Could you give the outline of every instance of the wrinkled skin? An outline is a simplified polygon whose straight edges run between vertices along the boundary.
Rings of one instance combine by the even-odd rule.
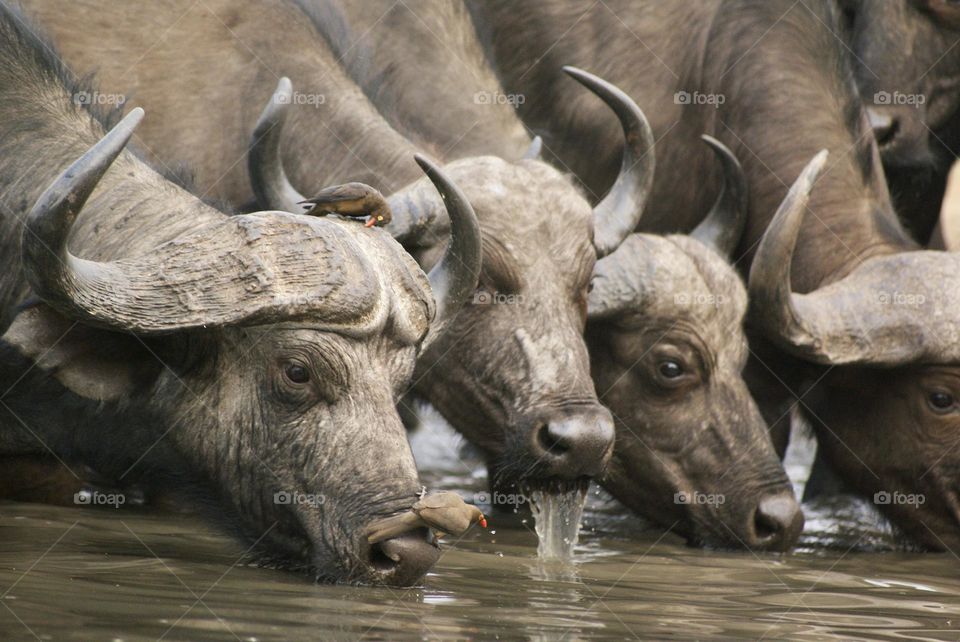
[[[869,368],[847,368],[831,370],[824,378],[825,385],[815,387],[805,400],[812,412],[810,416],[829,464],[852,487],[877,503],[877,507],[913,540],[935,550],[955,550],[960,544],[960,515],[958,447],[957,432],[960,428],[960,377],[955,368],[929,366],[892,370]],[[922,496],[922,502],[895,501],[896,493],[906,496]],[[891,502],[877,501],[877,493],[889,493]]]
[[[322,105],[292,103],[283,138],[283,163],[292,184],[308,198],[330,183],[359,179],[390,195],[421,177],[410,158],[418,149],[390,126],[341,68],[335,55],[294,3],[218,0],[198,5],[185,0],[111,7],[115,20],[108,31],[95,26],[104,0],[80,0],[67,6],[56,0],[27,0],[24,5],[51,33],[71,67],[83,73],[95,71],[104,91],[121,92],[152,115],[138,136],[152,156],[169,168],[186,161],[203,192],[243,206],[253,197],[245,171],[245,145],[281,74],[289,76],[297,96],[323,96]],[[413,391],[437,407],[453,426],[481,448],[491,466],[491,478],[509,483],[558,477],[573,483],[600,472],[609,459],[613,427],[609,414],[595,399],[583,337],[585,294],[594,260],[590,205],[563,174],[542,161],[516,161],[524,147],[515,140],[527,134],[517,125],[506,160],[480,156],[442,166],[467,194],[479,218],[484,239],[483,292],[500,297],[523,296],[522,303],[466,306],[452,322],[453,333],[419,360]],[[435,228],[415,241],[402,241],[426,271],[436,263],[445,245],[446,225],[442,215]],[[555,456],[557,443],[545,443],[538,437],[551,420],[559,425],[577,423],[587,442],[583,447],[571,442],[563,455]],[[422,147],[435,155],[445,154],[448,146],[431,142]],[[474,107],[472,93],[459,98]],[[223,83],[224,70],[230,70],[230,83]],[[156,43],[144,53],[143,41]],[[158,24],[165,36],[157,43]],[[210,131],[223,132],[211,140]]]
[[[372,553],[360,535],[366,522],[407,508],[420,488],[405,432],[392,406],[413,370],[416,347],[389,335],[361,342],[332,333],[314,330],[295,322],[270,327],[225,330],[185,341],[172,339],[143,346],[112,333],[71,330],[59,344],[62,348],[82,349],[88,340],[123,351],[125,363],[108,365],[118,369],[133,367],[140,370],[137,385],[121,381],[129,400],[109,399],[105,412],[95,412],[72,433],[64,436],[56,414],[33,417],[28,424],[54,451],[93,463],[98,471],[115,478],[143,483],[154,491],[181,492],[169,471],[196,471],[206,494],[251,541],[259,541],[257,552],[278,565],[307,568],[324,580],[391,581],[369,565]],[[46,453],[32,434],[17,431],[16,417],[31,417],[23,411],[37,385],[35,376],[23,380],[10,394],[13,414],[5,417],[4,453]],[[286,492],[323,497],[322,504],[277,504],[273,495]],[[288,370],[295,364],[304,367],[312,381],[302,384],[291,381]],[[139,432],[124,431],[125,423],[145,415],[150,418]],[[68,367],[82,375],[91,364],[73,359]],[[374,457],[379,462],[376,468],[366,465]],[[362,426],[363,430],[342,430],[346,426]],[[159,479],[148,478],[159,467]],[[343,479],[356,480],[346,488]],[[418,579],[406,577],[400,583]]]
[[[703,170],[706,151],[694,137],[706,130],[728,145],[742,161],[750,186],[750,213],[737,265],[749,269],[755,249],[792,180],[820,149],[830,149],[830,162],[810,196],[808,214],[801,227],[790,275],[795,293],[811,292],[844,278],[867,259],[913,252],[920,248],[897,221],[868,119],[856,90],[853,66],[837,34],[843,31],[834,3],[738,0],[690,3],[640,3],[612,0],[593,8],[553,2],[519,4],[494,0],[469,4],[490,36],[490,50],[507,90],[528,96],[520,110],[529,126],[544,136],[545,143],[595,191],[603,189],[614,172],[618,144],[611,128],[598,117],[598,108],[568,93],[556,68],[565,63],[602,70],[606,78],[634,96],[648,115],[658,140],[658,173],[649,207],[640,223],[645,232],[688,231],[695,225],[694,214],[705,211],[711,193]],[[838,462],[848,449],[830,434],[861,435],[856,455],[881,478],[880,485],[891,490],[910,474],[930,467],[942,454],[922,448],[906,450],[879,438],[889,435],[912,435],[917,444],[935,443],[943,421],[890,405],[901,395],[897,373],[915,372],[914,367],[935,367],[925,358],[851,393],[833,392],[829,376],[815,385],[832,404],[849,405],[851,397],[864,406],[884,409],[882,436],[858,417],[835,410],[834,420],[815,424],[822,449]],[[809,362],[798,369],[796,357],[777,347],[758,345],[752,347],[755,378],[767,380],[755,396],[769,422],[781,416],[828,368]],[[939,491],[924,504],[940,524],[953,523],[945,492]],[[679,105],[673,93],[681,90],[726,98],[722,105]],[[889,513],[905,531],[917,532],[916,512]],[[676,176],[696,176],[704,189],[677,189]],[[905,269],[903,293],[925,277]],[[949,450],[939,467],[960,466],[960,453]],[[839,365],[829,372],[838,376],[853,365]],[[848,465],[837,472],[855,475]]]
[[[425,276],[397,243],[381,230],[364,230],[359,222],[293,217],[301,233],[339,235],[340,248],[369,269],[353,276],[369,280],[360,288],[341,281],[335,292],[379,292],[386,315],[364,317],[338,327],[310,314],[240,327],[224,326],[152,336],[97,328],[72,320],[34,298],[23,307],[28,289],[17,266],[20,225],[34,202],[55,177],[103,135],[103,125],[70,97],[80,88],[41,42],[0,6],[0,108],[4,141],[19,153],[0,156],[0,203],[4,204],[0,240],[7,279],[16,279],[1,307],[11,321],[0,343],[0,378],[4,391],[0,413],[0,454],[16,456],[54,454],[66,461],[86,461],[108,478],[181,493],[207,507],[213,518],[248,537],[261,558],[285,566],[308,568],[321,579],[412,585],[439,555],[424,533],[404,536],[404,563],[388,564],[362,540],[362,525],[407,509],[415,500],[420,483],[394,403],[408,382],[433,306]],[[71,252],[93,262],[152,255],[152,249],[185,233],[215,229],[241,219],[228,217],[157,174],[129,152],[122,152],[78,216],[70,243]],[[305,493],[324,498],[318,505],[277,503],[274,493]],[[289,276],[289,264],[271,266],[278,282]],[[305,245],[283,256],[314,258]],[[248,276],[267,266],[253,261]]]
[[[618,427],[612,466],[601,482],[613,495],[640,514],[698,544],[787,550],[799,536],[803,522],[788,480],[767,434],[767,426],[741,376],[748,354],[745,336],[732,330],[741,326],[746,310],[746,292],[738,276],[719,255],[689,237],[668,236],[665,245],[643,242],[645,235],[635,235],[620,249],[653,254],[651,263],[657,266],[642,306],[588,324],[587,335],[592,371],[600,399],[611,409]],[[688,501],[678,501],[678,493],[686,493]]]
[[[471,182],[460,182],[480,217],[484,241],[484,264],[474,301],[459,311],[451,331],[418,362],[415,390],[426,398],[486,456],[495,484],[562,476],[568,479],[598,474],[597,462],[606,462],[612,442],[583,445],[590,457],[555,458],[542,444],[540,436],[547,424],[569,417],[612,427],[608,411],[598,404],[589,375],[588,356],[582,337],[586,316],[586,296],[597,253],[590,242],[592,225],[591,208],[560,173],[538,160],[511,163],[492,157],[455,161],[446,166],[452,179],[474,177]],[[517,211],[535,211],[548,197],[553,206],[549,218],[504,216],[504,202]],[[433,261],[432,255],[417,258],[427,269]]]
[[[632,509],[656,523],[684,535],[692,543],[718,546],[787,549],[794,543],[803,524],[800,510],[767,435],[767,427],[744,383],[741,372],[747,349],[742,333],[732,334],[741,327],[746,305],[742,282],[715,249],[683,237],[671,237],[673,253],[662,250],[664,240],[628,238],[616,253],[655,254],[656,273],[626,273],[629,287],[648,294],[631,306],[636,309],[586,326],[595,388],[615,416],[617,446],[612,466],[602,483]],[[335,29],[316,21],[329,40],[341,43],[337,52],[346,58],[351,74],[398,128],[408,126],[404,132],[462,155],[495,152],[506,158],[518,156],[515,131],[524,131],[512,106],[492,99],[509,91],[487,77],[490,67],[479,60],[481,48],[462,2],[421,2],[414,5],[342,0],[353,33],[339,39],[330,35]],[[684,348],[693,365],[696,351],[704,360],[703,382],[685,378],[686,385],[667,391],[655,382],[655,364],[647,370],[632,368],[642,353],[653,359],[676,345]],[[582,288],[580,280],[556,286],[568,259],[556,260],[557,248],[544,257],[544,268],[554,283],[533,273],[530,292],[554,290],[561,302],[564,288]],[[677,504],[676,493],[693,493],[725,496],[723,504]],[[677,304],[676,291],[688,292],[700,301],[725,300],[723,307]],[[425,117],[419,108],[425,92],[450,108]],[[528,238],[527,225],[510,223],[514,238]],[[299,4],[320,10],[325,0],[300,0]],[[509,380],[530,374],[506,368]],[[712,414],[711,427],[703,429],[703,414]],[[552,326],[558,312],[536,326]],[[481,284],[481,296],[495,290],[488,284]],[[437,70],[426,82],[422,76],[426,69]],[[577,260],[569,272],[578,272],[583,262]],[[675,330],[665,338],[660,336],[672,325]],[[578,102],[590,100],[581,90]],[[497,329],[513,327],[497,321]],[[553,365],[546,371],[554,381]],[[559,77],[556,82],[576,86]],[[552,212],[550,217],[571,220]],[[389,64],[399,58],[404,65]]]

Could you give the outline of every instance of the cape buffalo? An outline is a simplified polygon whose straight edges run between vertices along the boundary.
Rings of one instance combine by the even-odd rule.
[[[506,484],[517,482],[578,484],[602,471],[611,454],[614,429],[609,412],[596,401],[583,334],[588,286],[596,258],[612,251],[636,224],[650,179],[649,131],[635,105],[601,81],[584,77],[581,81],[613,108],[630,143],[618,185],[595,211],[563,174],[544,162],[483,156],[446,163],[442,169],[465,190],[481,222],[484,252],[480,286],[446,335],[418,360],[414,388],[487,455],[495,478]],[[142,146],[171,168],[182,160],[195,170],[199,189],[239,204],[254,194],[242,170],[246,143],[281,73],[293,81],[270,104],[287,119],[279,148],[292,185],[311,197],[334,177],[362,181],[392,194],[416,178],[416,168],[406,160],[416,147],[394,130],[343,72],[330,49],[300,10],[284,2],[165,2],[139,6],[110,4],[111,24],[107,30],[93,27],[103,11],[103,0],[84,0],[69,4],[32,0],[23,4],[52,32],[69,65],[81,71],[96,71],[106,91],[131,92],[131,101],[150,109],[152,127],[141,130]],[[429,210],[421,217],[395,221],[387,226],[426,269],[432,267],[444,250],[447,219],[439,210]],[[288,210],[303,211],[291,189],[273,193]],[[138,60],[134,74],[123,60]],[[259,134],[270,133],[270,114]],[[157,41],[157,25],[165,25],[163,38]],[[143,42],[154,43],[144,54]]]
[[[695,137],[705,129],[730,146],[743,163],[750,187],[750,213],[740,249],[742,267],[748,267],[789,183],[822,148],[830,151],[830,160],[805,203],[807,215],[778,228],[798,235],[771,236],[769,260],[751,269],[751,323],[778,348],[768,351],[759,341],[751,347],[756,372],[767,373],[767,392],[756,396],[772,424],[790,405],[799,405],[815,427],[822,452],[847,481],[870,497],[924,496],[926,502],[909,506],[880,501],[880,506],[904,531],[937,550],[960,543],[955,474],[960,454],[951,435],[960,420],[956,366],[960,310],[947,299],[958,269],[955,255],[919,251],[894,214],[871,127],[855,85],[836,6],[830,2],[734,0],[688,3],[634,3],[618,0],[587,8],[552,2],[518,4],[496,0],[470,4],[491,35],[490,48],[507,89],[528,96],[520,111],[549,147],[594,187],[608,184],[620,145],[589,101],[568,91],[558,70],[563,63],[595,67],[638,99],[648,115],[658,140],[658,175],[641,226],[653,230],[690,230],[716,184],[704,176],[707,159]],[[783,277],[787,268],[790,284],[802,302],[789,307]],[[677,177],[695,176],[703,189],[678,188]]]
[[[266,211],[228,217],[166,179],[124,149],[144,113],[134,108],[104,136],[104,117],[76,97],[99,91],[74,79],[53,51],[17,13],[0,3],[0,137],[7,152],[0,155],[0,243],[5,266],[3,311],[11,320],[0,342],[0,377],[5,391],[0,402],[0,453],[6,455],[47,454],[89,462],[108,477],[150,483],[178,481],[200,499],[215,502],[212,512],[248,537],[264,556],[281,564],[308,569],[320,579],[408,585],[420,579],[440,554],[424,528],[372,545],[365,538],[366,525],[410,509],[421,487],[394,403],[409,382],[418,348],[443,339],[437,332],[473,290],[479,266],[479,232],[468,203],[455,185],[425,159],[420,162],[443,197],[428,202],[426,177],[394,197],[393,214],[399,220],[421,217],[448,204],[454,239],[428,279],[389,234],[351,221]],[[434,285],[440,296],[435,305],[429,286]]]
[[[960,52],[956,49],[960,36],[960,4],[943,0],[892,0],[880,2],[865,2],[861,0],[842,0],[841,4],[852,18],[849,27],[849,37],[855,74],[884,163],[893,166],[927,165],[934,160],[933,148],[941,149],[938,139],[957,128],[951,126],[960,105]]]
[[[842,0],[848,23],[847,37],[853,56],[853,68],[881,154],[898,214],[919,241],[925,243],[935,222],[950,165],[960,149],[960,120],[957,113],[960,96],[960,5],[942,0],[897,0],[866,2],[859,0]]]
[[[802,515],[767,433],[767,427],[741,376],[747,351],[741,323],[746,309],[746,291],[725,257],[737,246],[746,214],[746,188],[738,162],[725,146],[712,139],[708,141],[720,159],[727,187],[705,222],[689,237],[635,234],[595,266],[588,303],[587,341],[594,384],[601,402],[611,409],[617,428],[613,464],[600,481],[620,500],[646,518],[687,537],[689,541],[717,546],[786,549],[794,543],[803,525]],[[486,59],[463,1],[423,0],[414,5],[365,0],[298,0],[365,92],[396,128],[425,145],[440,147],[448,159],[490,153],[511,159],[532,142],[516,111],[529,97],[503,89]],[[347,26],[332,18],[337,4],[346,14]],[[570,79],[556,79],[576,89]],[[583,72],[567,69],[574,78]],[[424,112],[426,102],[435,108]]]

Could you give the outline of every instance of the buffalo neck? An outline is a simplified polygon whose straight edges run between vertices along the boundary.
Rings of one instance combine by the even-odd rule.
[[[334,52],[344,58],[348,72],[394,128],[418,144],[435,148],[444,160],[492,154],[507,159],[520,159],[532,140],[515,111],[515,106],[526,99],[524,95],[508,93],[500,84],[486,57],[466,6],[460,0],[427,0],[413,4],[397,3],[390,0],[349,0],[340,3],[351,27],[346,34],[328,34],[328,40],[339,45]],[[307,8],[320,4],[317,0],[300,0]]]
[[[843,277],[868,258],[915,248],[896,220],[874,140],[855,86],[843,46],[828,26],[836,19],[826,6],[789,6],[789,2],[744,1],[722,5],[714,19],[702,68],[702,86],[726,100],[712,115],[716,132],[731,144],[742,163],[751,185],[751,209],[745,238],[741,245],[749,259],[789,186],[809,160],[822,148],[831,151],[827,166],[812,191],[796,251],[792,276],[795,290],[805,292]],[[747,50],[739,43],[757,43]]]
[[[712,154],[699,137],[708,132],[729,146],[743,164],[750,186],[751,211],[737,266],[746,272],[755,247],[788,188],[807,162],[823,147],[832,151],[828,166],[814,190],[798,246],[793,277],[795,287],[802,292],[843,277],[868,257],[915,248],[897,222],[843,48],[828,26],[835,19],[826,3],[793,3],[789,0],[741,0],[686,3],[638,3],[631,0],[612,0],[591,8],[557,2],[527,3],[493,0],[469,2],[507,89],[527,96],[519,111],[532,130],[545,133],[545,144],[582,180],[594,197],[603,194],[618,173],[622,143],[615,123],[591,97],[581,97],[559,68],[570,63],[600,74],[633,97],[648,116],[656,136],[657,165],[654,188],[638,229],[657,233],[688,232],[704,217],[720,187]]]

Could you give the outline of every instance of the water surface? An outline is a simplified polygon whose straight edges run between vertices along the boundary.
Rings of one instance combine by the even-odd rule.
[[[537,539],[529,512],[492,516],[489,530],[476,529],[452,542],[422,588],[407,590],[317,585],[290,573],[241,565],[245,546],[213,531],[199,520],[132,509],[65,508],[13,503],[0,504],[0,640],[199,640],[509,639],[554,640],[681,638],[957,640],[960,636],[960,560],[951,555],[879,552],[894,545],[889,529],[861,504],[808,508],[808,528],[799,551],[785,555],[719,552],[690,549],[672,535],[654,531],[591,489],[573,565],[539,563],[536,557]],[[417,456],[439,462],[423,475],[433,489],[458,489],[470,499],[485,488],[483,475],[452,443],[433,438],[417,445]]]

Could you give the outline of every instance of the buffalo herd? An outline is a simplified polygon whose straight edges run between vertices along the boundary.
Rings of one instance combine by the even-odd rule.
[[[159,0],[143,4],[93,0],[1,0],[0,10],[0,360],[0,497],[71,504],[78,487],[116,489],[195,507],[252,545],[260,559],[327,581],[410,586],[418,583],[440,555],[436,532],[461,533],[485,517],[453,493],[427,493],[407,441],[419,403],[429,403],[481,455],[495,491],[569,493],[595,482],[632,513],[699,546],[788,552],[804,530],[802,508],[781,463],[793,428],[812,427],[818,449],[807,493],[854,493],[875,502],[907,545],[937,551],[960,546],[960,254],[960,175],[949,175],[960,138],[960,7],[949,0],[606,0],[595,4],[558,0]]]

